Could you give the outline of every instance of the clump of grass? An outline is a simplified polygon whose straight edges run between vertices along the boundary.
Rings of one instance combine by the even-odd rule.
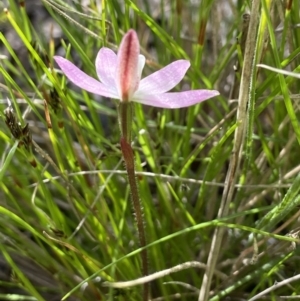
[[[289,1],[283,6],[277,1],[236,2],[209,0],[200,3],[177,1],[153,3],[149,1],[108,1],[84,3],[72,1],[66,2],[49,0],[41,2],[32,11],[28,3],[9,0],[2,8],[0,28],[1,157],[0,172],[0,227],[1,231],[0,286],[1,300],[141,300],[141,284],[150,280],[151,300],[221,300],[227,297],[232,299],[255,300],[263,295],[271,300],[300,294],[300,289],[297,283],[298,265],[299,148],[300,132],[298,123],[299,79],[256,67],[261,64],[299,73],[300,30],[299,1]],[[53,62],[53,55],[58,54],[71,60],[87,73],[95,76],[94,60],[100,47],[105,46],[116,50],[123,35],[131,27],[138,32],[143,53],[147,59],[145,72],[150,73],[176,59],[189,59],[192,65],[178,89],[203,88],[220,90],[221,96],[187,109],[165,110],[136,105],[132,135],[138,181],[147,233],[150,279],[140,278],[140,248],[129,201],[130,193],[120,150],[116,103],[78,89],[66,81]]]

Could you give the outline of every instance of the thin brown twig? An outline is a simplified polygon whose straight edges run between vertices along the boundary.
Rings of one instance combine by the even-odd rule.
[[[233,150],[227,175],[225,181],[226,185],[224,189],[220,207],[218,214],[218,218],[224,217],[228,214],[229,208],[235,188],[235,183],[239,169],[240,162],[242,157],[242,153],[246,129],[247,111],[247,105],[250,95],[252,72],[253,74],[253,60],[255,52],[257,29],[260,4],[261,0],[253,0],[252,5],[251,15],[248,32],[245,51],[244,62],[242,71],[237,114],[237,122],[239,125],[235,132]],[[207,268],[204,275],[198,299],[198,301],[207,301],[209,296],[210,288],[213,274],[219,254],[225,228],[217,227],[214,233],[207,263]]]
[[[249,300],[249,301],[253,301],[258,300],[262,297],[277,289],[290,283],[295,281],[300,280],[300,274],[297,275],[292,277],[276,283],[272,286],[256,295],[250,299]]]
[[[202,269],[206,268],[206,264],[196,261],[190,261],[192,262],[188,262],[177,265],[171,268],[160,271],[152,274],[145,277],[142,277],[134,280],[118,282],[105,282],[101,285],[115,288],[125,288],[140,285],[166,276],[186,269],[193,268],[198,268]],[[220,278],[225,281],[228,277],[227,275],[223,273],[216,270],[215,269],[215,274]]]

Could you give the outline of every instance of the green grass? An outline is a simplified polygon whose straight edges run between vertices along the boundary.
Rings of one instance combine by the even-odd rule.
[[[139,245],[126,174],[119,143],[120,135],[116,101],[102,98],[81,90],[67,82],[53,61],[54,54],[61,55],[76,63],[83,71],[96,78],[94,62],[98,50],[103,46],[117,50],[123,34],[132,27],[139,35],[142,52],[147,59],[143,77],[178,59],[189,59],[192,65],[176,90],[205,88],[220,90],[219,96],[187,109],[172,110],[160,109],[135,104],[134,122],[132,135],[138,181],[147,234],[150,274],[184,264],[182,268],[151,281],[152,300],[226,300],[248,300],[277,283],[297,275],[300,267],[297,247],[299,222],[299,144],[300,138],[299,115],[299,79],[255,67],[259,63],[296,72],[300,69],[300,10],[298,1],[291,1],[292,7],[281,7],[279,1],[216,1],[156,1],[155,9],[151,0],[123,1],[92,1],[83,8],[81,1],[37,1],[34,18],[19,1],[9,0],[0,5],[0,234],[0,300],[142,300],[142,285],[114,290],[107,282],[135,280],[141,277],[141,262]],[[268,293],[265,300],[278,300],[279,296],[300,296],[300,284],[296,281]],[[259,3],[257,19],[243,22],[243,14],[255,9],[255,3]],[[44,9],[48,16],[35,22]],[[200,263],[186,269],[190,261]],[[249,24],[251,35],[244,39]],[[236,73],[233,66],[239,64]]]

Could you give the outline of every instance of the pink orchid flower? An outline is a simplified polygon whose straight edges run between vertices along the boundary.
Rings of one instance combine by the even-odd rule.
[[[69,80],[79,87],[89,92],[103,96],[118,99],[123,102],[132,101],[151,106],[165,108],[181,108],[190,106],[216,96],[220,93],[214,90],[193,90],[181,92],[166,92],[173,88],[182,80],[190,65],[189,61],[185,60],[178,60],[170,64],[156,72],[142,79],[141,76],[145,63],[145,57],[140,54],[140,48],[137,33],[133,30],[129,30],[123,38],[117,56],[111,49],[104,47],[99,50],[95,63],[96,71],[100,81],[91,77],[82,71],[72,63],[62,57],[56,56],[54,58],[64,74]]]

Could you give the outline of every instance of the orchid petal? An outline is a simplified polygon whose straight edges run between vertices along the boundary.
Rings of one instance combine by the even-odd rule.
[[[142,72],[144,68],[146,59],[145,60],[145,56],[140,54],[138,60],[138,76],[140,81],[142,73]]]
[[[137,97],[135,96],[133,100],[142,104],[156,107],[173,109],[178,108],[182,108],[194,105],[212,97],[219,95],[219,92],[215,90],[189,90],[191,91],[179,92],[174,92],[158,94],[153,94],[155,95],[148,94],[141,96]]]
[[[115,77],[117,65],[117,56],[111,49],[107,48],[103,47],[105,48],[101,48],[97,55],[95,63],[96,67],[96,71],[99,78],[102,83],[107,86],[114,87],[115,87]]]
[[[64,74],[69,80],[77,86],[89,92],[103,96],[107,97],[116,98],[118,97],[117,92],[112,89],[111,89],[95,79],[86,74],[77,67],[74,64],[67,60],[61,57],[57,56],[53,57],[57,63]]]
[[[185,60],[178,60],[174,62],[161,69],[141,80],[140,82],[138,91],[136,92],[137,94],[141,93],[146,94],[150,93],[153,94],[160,94],[168,91],[176,86],[183,78],[190,65],[189,61]]]
[[[116,78],[116,83],[119,93],[121,101],[130,101],[134,92],[137,90],[139,83],[138,67],[139,63],[139,51],[140,53],[138,37],[134,30],[129,30],[127,34],[123,38],[119,50],[117,57],[118,61],[117,65]]]

